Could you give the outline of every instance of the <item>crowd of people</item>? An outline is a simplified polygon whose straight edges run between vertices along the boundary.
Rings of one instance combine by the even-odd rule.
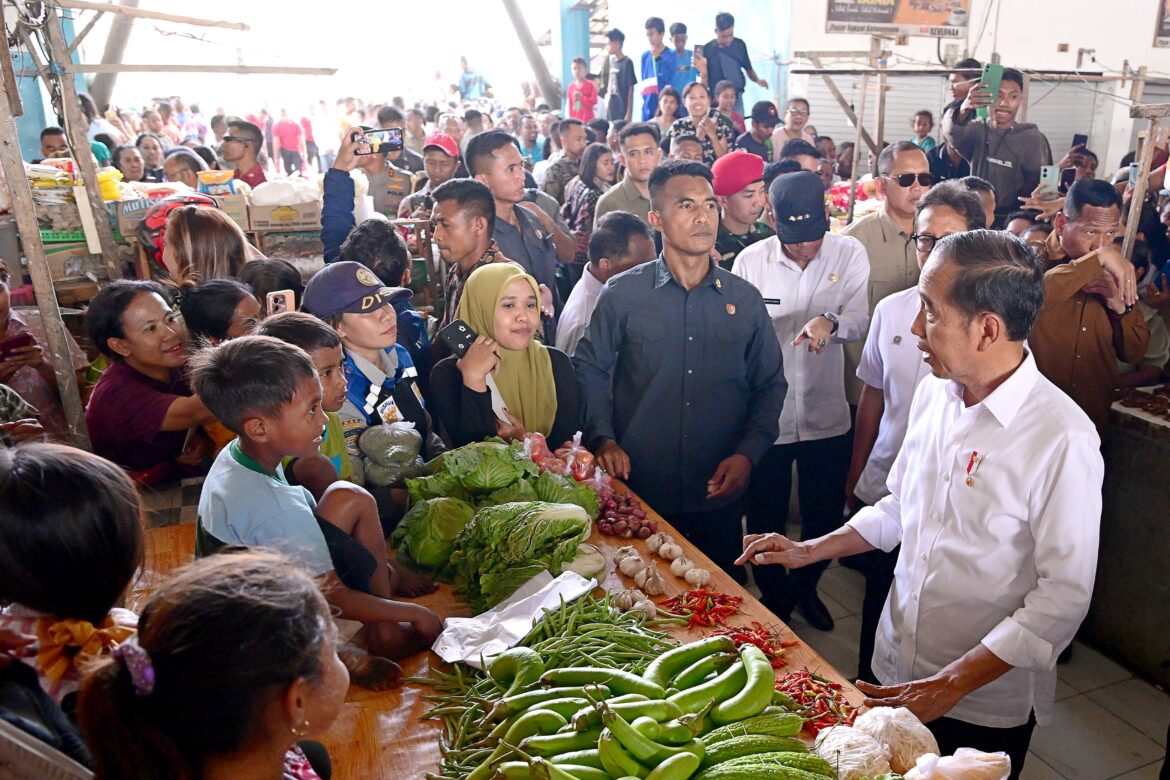
[[[244,182],[321,171],[324,266],[304,283],[296,266],[265,258],[213,203],[176,202],[149,253],[154,278],[109,282],[85,312],[94,369],[75,343],[74,367],[99,373],[85,411],[94,454],[58,444],[67,437],[58,390],[35,317],[10,308],[8,270],[0,265],[0,338],[31,334],[0,361],[0,439],[0,526],[0,643],[53,716],[44,732],[53,745],[107,777],[257,777],[283,766],[286,777],[311,778],[325,759],[311,739],[335,718],[348,680],[376,691],[402,682],[397,660],[429,647],[443,626],[436,614],[410,600],[436,585],[388,560],[385,540],[407,507],[404,490],[361,486],[363,432],[382,423],[412,422],[426,459],[470,442],[539,432],[558,444],[578,431],[604,471],[621,479],[730,575],[744,582],[750,562],[765,605],[786,622],[796,611],[815,629],[834,628],[817,583],[832,558],[863,571],[866,583],[858,675],[867,702],[907,706],[933,729],[945,754],[960,746],[1009,752],[1018,778],[1034,727],[1051,717],[1057,662],[1086,614],[1093,587],[1104,467],[1100,449],[1115,388],[1162,382],[1170,355],[1165,139],[1159,138],[1148,200],[1134,204],[1127,169],[1112,181],[1096,179],[1096,156],[1078,144],[1056,164],[1076,174],[1064,193],[1041,187],[1040,168],[1053,162],[1049,142],[1035,126],[1016,122],[1023,77],[1008,68],[996,96],[979,85],[979,62],[960,62],[937,139],[929,110],[910,118],[911,138],[886,144],[871,165],[879,210],[835,232],[825,204],[828,186],[853,176],[854,148],[815,133],[809,101],[741,103],[747,79],[762,85],[729,14],[719,14],[711,43],[688,50],[686,26],[649,18],[639,82],[621,30],[610,30],[607,60],[597,78],[577,59],[565,114],[541,105],[483,110],[490,85],[464,63],[463,108],[340,100],[336,111],[203,117],[175,97],[138,114],[83,104],[96,159],[104,148],[127,179],[187,182],[204,168],[232,168]],[[137,487],[201,475],[196,561],[153,593],[140,616],[117,609],[143,556]],[[412,304],[411,255],[420,249],[442,260],[442,298],[429,314]],[[357,222],[354,171],[364,174],[378,215]],[[371,154],[368,132],[400,128],[404,146]],[[437,334],[456,323],[476,334],[460,357]],[[59,128],[41,134],[44,157],[73,155]],[[1130,261],[1119,250],[1122,224],[1137,219],[1142,230]],[[428,221],[433,247],[386,217]],[[786,536],[792,490],[798,493],[800,540]],[[634,85],[655,77],[634,117]],[[289,310],[273,310],[270,293],[291,292]]]

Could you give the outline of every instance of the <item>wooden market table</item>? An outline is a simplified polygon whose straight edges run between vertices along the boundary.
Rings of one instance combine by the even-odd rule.
[[[321,738],[332,756],[335,780],[397,780],[422,777],[438,769],[440,720],[419,720],[432,704],[423,698],[432,689],[412,684],[393,691],[374,693],[351,686],[345,705],[331,729]],[[851,683],[721,569],[642,502],[647,515],[658,523],[659,530],[671,534],[683,548],[686,556],[713,573],[707,588],[744,597],[740,613],[729,620],[730,625],[745,625],[754,620],[783,629],[796,644],[787,651],[788,667],[777,673],[805,668],[842,684],[845,695],[853,705],[860,705],[862,696]],[[669,573],[669,565],[650,554],[642,541],[600,536],[595,526],[589,542],[597,546],[607,559],[609,571],[601,586],[610,592],[633,587],[632,579],[618,575],[612,563],[613,554],[622,545],[634,544],[647,560],[656,560],[666,582],[667,593],[657,601],[688,589],[685,582]],[[467,606],[456,599],[450,586],[442,586],[436,593],[414,600],[435,610],[441,617],[471,616]],[[408,676],[426,676],[430,663],[440,660],[428,650],[401,663]],[[673,625],[665,630],[682,643],[704,637],[703,631]]]

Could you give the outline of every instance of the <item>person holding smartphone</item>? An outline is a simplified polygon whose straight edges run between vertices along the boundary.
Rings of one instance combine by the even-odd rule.
[[[1003,70],[997,95],[992,95],[983,80],[971,89],[959,105],[948,107],[943,116],[942,129],[944,139],[961,157],[970,163],[971,173],[991,182],[997,195],[996,224],[988,227],[999,227],[1004,217],[1018,208],[1019,198],[1029,196],[1039,183],[1041,166],[1052,164],[1053,159],[1048,140],[1035,124],[1017,122],[1016,118],[1023,101],[1023,75],[1017,70],[1008,68]],[[989,110],[986,118],[977,115],[980,109]]]
[[[576,378],[570,359],[560,350],[543,345],[534,338],[540,326],[540,294],[536,280],[513,263],[494,263],[475,270],[467,280],[459,306],[459,318],[479,336],[462,357],[453,355],[439,362],[431,374],[431,385],[434,408],[448,444],[457,447],[494,436],[517,442],[528,432],[541,432],[551,442],[567,441],[579,427]],[[494,409],[488,379],[490,375],[506,408],[500,416]]]

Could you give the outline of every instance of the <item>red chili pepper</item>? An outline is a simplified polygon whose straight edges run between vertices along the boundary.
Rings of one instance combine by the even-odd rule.
[[[704,627],[711,627],[725,624],[725,618],[738,612],[738,606],[743,601],[741,597],[696,588],[660,603],[668,613],[687,617],[689,628]]]

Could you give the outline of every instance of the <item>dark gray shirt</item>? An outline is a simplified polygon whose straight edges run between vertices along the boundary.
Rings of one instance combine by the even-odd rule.
[[[519,226],[519,230],[503,219],[497,218],[494,225],[493,238],[502,254],[509,259],[519,264],[541,284],[546,285],[554,295],[554,306],[558,312],[561,307],[556,281],[556,252],[552,237],[544,228],[539,218],[522,206],[513,206]],[[544,344],[555,344],[555,320],[544,319]]]
[[[1019,197],[1028,197],[1039,183],[1041,166],[1053,164],[1052,155],[1048,141],[1035,124],[1019,123],[1002,130],[991,127],[987,119],[975,117],[963,122],[958,106],[944,112],[942,127],[944,140],[969,162],[971,173],[989,181],[995,189],[997,218],[1002,219],[1006,214],[1019,209]]]
[[[713,511],[729,505],[737,496],[708,501],[706,485],[721,461],[739,452],[756,464],[778,436],[778,422],[787,389],[780,350],[762,297],[755,287],[713,264],[705,280],[690,293],[676,281],[661,256],[607,282],[572,361],[577,372],[586,437],[592,447],[604,439],[614,439],[631,458],[630,486],[658,511],[667,515]]]

